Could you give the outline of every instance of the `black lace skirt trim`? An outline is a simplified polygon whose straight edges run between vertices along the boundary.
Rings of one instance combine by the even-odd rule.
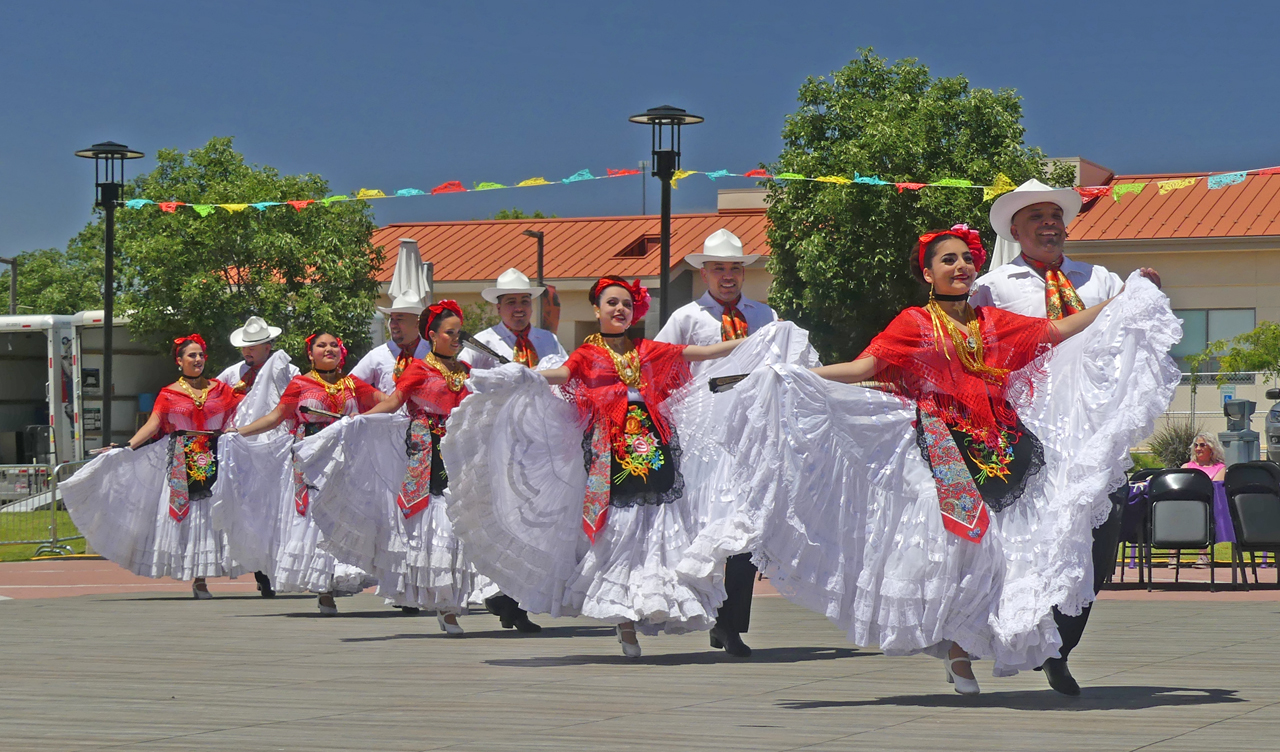
[[[1042,443],[1022,422],[1019,417],[1012,433],[1019,436],[1012,445],[1013,456],[1007,467],[1009,474],[1007,478],[987,477],[980,482],[976,479],[982,472],[967,450],[970,439],[968,434],[950,427],[951,439],[956,445],[983,500],[992,512],[999,512],[1010,507],[1022,497],[1030,480],[1044,468],[1044,456]],[[917,407],[916,442],[926,463],[933,469],[929,457],[927,441]]]

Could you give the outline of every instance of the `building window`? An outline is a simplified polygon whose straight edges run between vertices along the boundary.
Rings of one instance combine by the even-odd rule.
[[[1172,348],[1171,353],[1184,373],[1189,373],[1191,369],[1187,361],[1189,357],[1202,353],[1210,342],[1230,339],[1253,330],[1256,326],[1256,309],[1175,309],[1174,314],[1182,321],[1183,333],[1182,340]],[[1217,371],[1218,366],[1215,358],[1201,368],[1201,372]]]

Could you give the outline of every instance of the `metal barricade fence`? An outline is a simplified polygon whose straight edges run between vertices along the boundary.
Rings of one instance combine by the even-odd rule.
[[[0,546],[17,545],[34,545],[36,556],[66,554],[73,552],[65,542],[83,537],[70,525],[57,490],[58,481],[66,478],[87,461],[62,463],[55,467],[40,464],[18,465],[0,465]]]

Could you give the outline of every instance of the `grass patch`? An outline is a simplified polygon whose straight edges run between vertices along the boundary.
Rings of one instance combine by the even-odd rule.
[[[41,511],[0,513],[0,562],[24,561],[33,558],[41,544],[10,544],[6,541],[19,540],[42,540],[47,542],[50,538],[51,517],[48,510]],[[58,511],[57,516],[57,527],[59,540],[80,535],[67,511]],[[64,542],[76,553],[83,554],[85,550],[85,542],[82,537],[75,540]]]

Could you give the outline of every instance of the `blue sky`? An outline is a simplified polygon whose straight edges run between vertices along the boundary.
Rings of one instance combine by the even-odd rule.
[[[916,57],[939,76],[967,75],[975,87],[1013,87],[1023,96],[1028,142],[1055,156],[1084,156],[1121,172],[1227,171],[1280,164],[1276,130],[1280,84],[1279,5],[1268,3],[801,2],[468,2],[227,2],[4,3],[0,8],[0,55],[5,71],[5,104],[0,110],[0,255],[64,244],[90,217],[92,165],[71,153],[97,141],[115,140],[152,155],[159,147],[196,148],[214,136],[230,135],[249,160],[291,172],[319,172],[335,189],[431,187],[447,180],[515,182],[531,176],[563,177],[583,168],[632,167],[648,153],[648,132],[625,118],[654,105],[673,103],[708,119],[685,132],[685,167],[741,171],[777,157],[783,121],[804,78],[841,67],[864,45],[889,58]],[[543,188],[376,202],[378,222],[481,218],[509,205],[566,216],[639,213],[640,183],[630,179]],[[750,186],[691,178],[675,193],[676,212],[714,210],[716,187]],[[131,175],[154,165],[146,159],[130,164]]]

